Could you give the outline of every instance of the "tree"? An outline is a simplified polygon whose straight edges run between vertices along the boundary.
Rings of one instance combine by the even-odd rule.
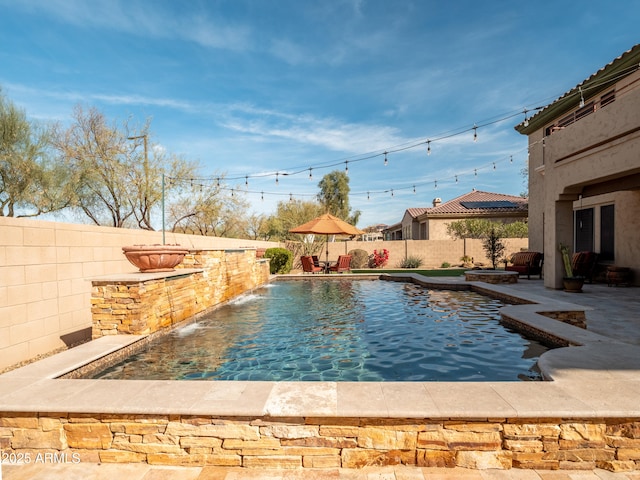
[[[352,215],[349,203],[349,178],[345,171],[333,171],[322,178],[318,185],[320,189],[318,196],[318,201],[325,211],[354,225],[358,222],[361,212],[356,210]]]
[[[298,200],[294,199],[289,201],[278,201],[276,214],[269,217],[266,221],[266,233],[270,239],[283,241],[290,240],[304,240],[301,235],[289,233],[290,229],[307,222],[322,214],[324,208],[319,204],[315,202]]]
[[[47,150],[49,131],[29,122],[24,111],[19,109],[0,93],[0,216],[16,216],[20,217],[33,216],[60,210],[69,205],[70,189],[67,177],[62,169],[50,160]]]
[[[167,153],[162,149],[149,144],[149,126],[148,122],[139,132],[132,129],[126,120],[121,126],[108,123],[104,115],[93,107],[85,112],[81,106],[74,108],[72,125],[65,129],[58,125],[54,128],[53,144],[66,168],[74,188],[74,194],[71,199],[72,206],[82,212],[95,224],[122,227],[135,225],[141,228],[153,230],[151,222],[151,210],[159,205],[162,195],[162,174],[176,178],[192,176],[196,166]],[[171,191],[171,185],[165,186],[165,196]],[[140,147],[140,139],[144,140],[144,152]]]
[[[494,269],[496,269],[497,264],[504,252],[505,246],[501,240],[500,234],[499,230],[495,228],[491,228],[491,229],[483,240],[482,243],[487,256],[490,260]]]
[[[209,236],[243,238],[247,238],[247,223],[244,212],[248,209],[248,203],[244,197],[234,190],[230,190],[225,186],[217,182],[204,185],[190,185],[169,207],[169,219],[173,224],[172,231]]]
[[[528,236],[528,224],[522,221],[518,221],[510,223],[506,223],[491,221],[484,219],[465,219],[447,224],[447,233],[454,238],[462,239],[467,238],[479,239],[487,237],[494,228],[503,238],[523,238]]]

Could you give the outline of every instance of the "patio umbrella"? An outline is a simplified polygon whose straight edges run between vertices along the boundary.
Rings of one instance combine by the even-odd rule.
[[[327,235],[326,259],[328,263],[328,235],[347,235],[351,236],[365,233],[352,225],[328,213],[326,213],[304,224],[289,230],[290,233],[305,234],[312,234]]]

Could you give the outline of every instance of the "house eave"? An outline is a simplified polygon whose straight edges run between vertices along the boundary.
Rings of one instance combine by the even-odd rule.
[[[565,115],[578,107],[581,97],[587,100],[603,92],[608,89],[622,78],[640,69],[640,44],[637,44],[612,62],[567,92],[557,100],[543,108],[536,114],[529,118],[526,127],[524,121],[513,128],[521,134],[529,135],[543,128],[557,119]]]

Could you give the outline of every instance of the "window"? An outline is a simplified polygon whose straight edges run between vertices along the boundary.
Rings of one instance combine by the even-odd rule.
[[[607,205],[600,208],[600,251],[599,258],[602,260],[614,261],[615,229],[614,219],[615,215],[614,205]]]
[[[575,252],[586,251],[594,251],[594,228],[593,224],[594,208],[589,208],[587,209],[577,210],[575,213]]]

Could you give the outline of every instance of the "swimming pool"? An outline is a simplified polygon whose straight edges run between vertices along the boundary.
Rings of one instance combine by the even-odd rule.
[[[534,340],[530,340],[502,325],[498,311],[504,302],[469,291],[432,290],[410,283],[357,280],[310,280],[279,281],[257,290],[148,345],[143,351],[98,374],[92,378],[127,379],[294,381],[487,381],[540,380],[536,365],[537,357],[547,349]]]

